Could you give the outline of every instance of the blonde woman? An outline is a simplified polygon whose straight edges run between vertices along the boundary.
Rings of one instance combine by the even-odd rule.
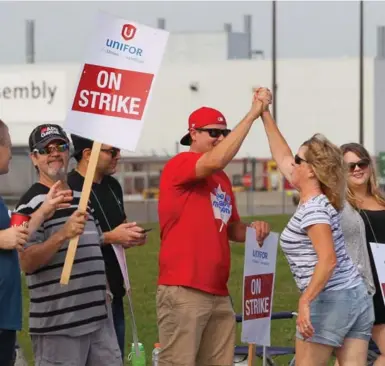
[[[375,172],[369,153],[363,146],[357,143],[350,143],[341,146],[344,160],[348,168],[348,174],[347,203],[343,215],[344,232],[345,236],[353,232],[354,228],[362,227],[363,240],[358,241],[355,246],[351,248],[351,257],[370,286],[367,291],[375,292],[373,299],[375,319],[372,334],[372,338],[377,345],[381,353],[374,364],[376,366],[385,365],[385,307],[378,277],[369,243],[374,242],[385,244],[385,198],[378,188]],[[345,223],[349,221],[356,223],[348,227]],[[369,254],[369,263],[365,259]],[[374,289],[371,287],[374,279]]]
[[[267,104],[262,118],[272,154],[281,172],[299,192],[300,200],[298,208],[281,235],[281,247],[288,261],[295,280],[301,293],[298,306],[296,345],[296,366],[326,366],[334,348],[341,366],[364,366],[366,362],[368,343],[374,316],[371,296],[368,294],[363,280],[347,253],[340,223],[340,212],[344,203],[345,182],[344,165],[340,149],[321,135],[315,135],[305,142],[294,156],[272,117]]]

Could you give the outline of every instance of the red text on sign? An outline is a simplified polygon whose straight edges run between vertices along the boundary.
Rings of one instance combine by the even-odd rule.
[[[246,276],[244,282],[244,301],[243,312],[244,320],[249,320],[270,317],[271,313],[271,299],[273,284],[273,274],[264,274],[258,275]]]
[[[95,65],[85,64],[81,78],[76,92],[72,109],[77,111],[102,115],[140,120],[143,114],[150,90],[153,78],[152,74],[123,70]]]

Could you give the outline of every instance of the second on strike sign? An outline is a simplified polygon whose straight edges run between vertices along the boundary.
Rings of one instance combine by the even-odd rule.
[[[88,43],[88,48],[85,61],[80,74],[72,105],[67,117],[64,128],[73,133],[103,143],[131,151],[135,151],[142,129],[146,110],[150,99],[154,81],[160,66],[166,46],[169,33],[165,31],[115,17],[103,12],[99,12],[93,33]]]
[[[248,228],[246,234],[244,269],[243,294],[243,309],[242,332],[241,339],[243,343],[256,344],[264,346],[270,346],[270,328],[272,307],[274,286],[276,262],[278,243],[278,233],[271,233],[265,240],[261,248],[256,241],[256,233],[254,229]]]

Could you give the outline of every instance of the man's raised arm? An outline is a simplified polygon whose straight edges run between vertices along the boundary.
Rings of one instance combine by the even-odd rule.
[[[269,99],[271,96],[267,89],[262,88],[258,90],[259,99],[254,96],[251,109],[232,131],[229,135],[224,138],[221,142],[208,152],[204,153],[196,163],[196,178],[198,179],[206,177],[212,174],[216,171],[224,169],[238,152],[252,125],[254,121],[260,117],[263,111],[264,102],[269,103]],[[260,101],[265,97],[267,101]]]

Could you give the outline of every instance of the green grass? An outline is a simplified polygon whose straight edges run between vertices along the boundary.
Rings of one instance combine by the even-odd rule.
[[[151,352],[154,344],[157,340],[157,333],[155,303],[155,296],[158,266],[159,229],[150,232],[148,243],[143,247],[127,250],[127,256],[130,278],[133,294],[134,310],[140,341],[144,343],[147,355],[147,365],[151,364]],[[297,310],[298,293],[287,263],[280,249],[277,259],[275,289],[273,303],[273,311]],[[244,254],[244,244],[233,244],[232,249],[232,267],[229,285],[236,312],[240,314],[242,307],[242,289]],[[294,346],[295,320],[274,320],[272,325],[271,345]],[[28,291],[24,285],[24,329],[19,335],[19,340],[30,366],[33,365],[32,349],[28,333]],[[281,232],[288,220],[288,216],[284,215],[257,217],[270,223],[273,232]],[[126,348],[131,341],[130,322],[126,301]],[[290,357],[280,357],[276,359],[277,365],[287,365]],[[240,339],[241,324],[238,328],[238,342]],[[155,225],[144,225],[150,227]]]

